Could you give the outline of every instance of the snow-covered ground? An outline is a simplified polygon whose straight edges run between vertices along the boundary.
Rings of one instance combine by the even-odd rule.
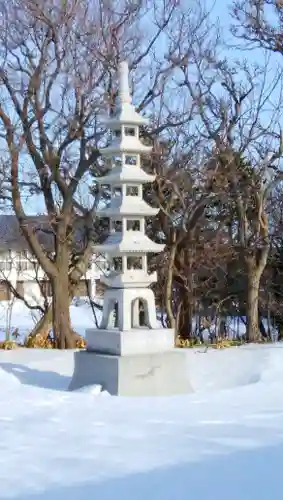
[[[188,372],[195,390],[195,394],[166,398],[118,398],[105,395],[94,395],[92,391],[70,393],[66,391],[73,371],[73,352],[33,350],[0,351],[0,499],[14,498],[20,500],[182,500],[188,498],[195,500],[278,500],[282,498],[283,431],[283,347],[279,345],[263,346],[252,346],[222,350],[188,350]]]

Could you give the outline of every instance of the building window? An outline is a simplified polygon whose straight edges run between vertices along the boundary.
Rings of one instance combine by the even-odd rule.
[[[32,262],[32,257],[27,254],[29,253],[25,250],[22,251],[17,254],[17,267],[18,271],[26,271],[29,269],[33,269],[34,267],[33,260]]]
[[[136,134],[136,128],[134,127],[124,127],[124,132],[125,136],[129,136],[134,137]]]
[[[117,196],[122,196],[122,187],[120,186],[114,186],[112,191],[113,195],[119,197]]]
[[[109,263],[107,261],[98,259],[94,261],[96,271],[102,272],[108,270],[109,270]]]
[[[127,257],[127,269],[130,270],[136,269],[141,270],[142,268],[142,257]]]
[[[120,220],[113,220],[112,223],[112,228],[114,231],[115,232],[122,232],[122,221]]]
[[[127,220],[127,231],[140,231],[140,220]]]
[[[121,156],[116,156],[112,157],[112,159],[113,163],[117,165],[121,165],[122,164],[122,160]]]
[[[3,271],[11,271],[12,267],[12,262],[8,260],[1,260],[0,263],[0,270]],[[4,258],[2,257],[1,257],[2,259]]]
[[[125,164],[130,165],[137,165],[137,156],[133,155],[126,155],[125,158]]]
[[[8,251],[4,251],[0,252],[0,270],[3,271],[11,271],[13,266],[12,265],[12,254],[11,250],[6,250]]]
[[[10,300],[11,298],[11,291],[9,287],[8,283],[3,280],[1,281],[0,282],[0,300]]]
[[[40,266],[37,260],[33,257],[32,257],[28,259],[28,269],[35,270],[33,271],[38,271],[40,267]]]
[[[41,290],[43,296],[46,297],[52,297],[52,289],[51,284],[49,280],[43,280],[39,282],[39,286]]]
[[[127,187],[126,185],[126,195],[129,196],[138,196],[139,194],[139,190],[138,186],[132,186],[128,185]]]
[[[119,130],[121,129],[117,130],[114,132],[114,136],[117,138],[120,138],[121,136],[121,130]]]
[[[24,271],[28,270],[28,261],[26,260],[20,260],[18,264],[18,267],[19,271]]]
[[[114,259],[113,257],[113,262],[114,270],[119,272],[122,271],[122,257],[115,257]]]

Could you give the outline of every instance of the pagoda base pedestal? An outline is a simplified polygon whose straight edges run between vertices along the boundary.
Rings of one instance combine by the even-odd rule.
[[[186,352],[180,349],[173,349],[168,351],[148,354],[139,354],[123,356],[97,353],[92,351],[79,351],[74,353],[74,372],[72,380],[69,387],[70,391],[91,385],[98,384],[111,395],[120,396],[168,396],[193,392],[193,391],[188,379],[188,374]]]
[[[125,331],[121,331],[117,329],[111,329],[107,330],[103,329],[86,329],[86,336],[87,350],[105,354],[124,356],[124,355],[147,354],[158,353],[174,349],[175,335],[174,329],[158,328],[154,329],[142,328],[138,328]]]

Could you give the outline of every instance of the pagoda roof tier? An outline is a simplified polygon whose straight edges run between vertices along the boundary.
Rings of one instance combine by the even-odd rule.
[[[110,170],[108,174],[102,177],[96,179],[99,184],[116,184],[117,182],[124,183],[134,183],[143,184],[147,183],[154,182],[156,176],[147,174],[143,169],[137,166],[116,165]]]
[[[108,146],[100,149],[101,156],[110,156],[117,155],[123,153],[133,154],[146,153],[150,153],[153,147],[144,145],[137,137],[127,136],[129,137],[118,138],[114,138]]]
[[[102,118],[103,124],[113,130],[121,129],[121,125],[126,125],[141,126],[146,125],[150,122],[148,119],[142,116],[137,113],[134,107],[131,103],[123,103],[123,106],[118,106],[115,113],[112,117],[108,117]]]
[[[152,283],[157,282],[157,273],[155,272],[148,274],[141,270],[128,270],[127,273],[120,273],[113,271],[106,275],[102,275],[100,278],[101,282],[112,288],[140,288],[149,287]]]
[[[98,209],[97,210],[96,214],[101,217],[119,217],[124,216],[137,217],[148,217],[155,216],[159,212],[159,208],[154,208],[149,205],[142,199],[138,197],[130,196],[120,197],[122,196],[112,197],[112,199],[109,207]]]
[[[164,251],[164,244],[159,244],[154,242],[146,235],[142,232],[138,231],[128,231],[123,233],[119,232],[112,233],[106,238],[105,242],[99,245],[94,245],[94,252],[106,253],[112,256],[117,256],[125,254],[137,253],[141,254],[150,253],[158,253]]]

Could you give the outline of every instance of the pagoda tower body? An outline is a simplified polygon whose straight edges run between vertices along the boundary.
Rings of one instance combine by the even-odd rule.
[[[101,186],[108,185],[111,189],[111,201],[109,205],[98,210],[97,215],[104,218],[109,218],[109,235],[103,243],[94,247],[94,253],[104,253],[111,262],[111,271],[100,279],[106,286],[101,323],[97,329],[86,330],[87,351],[75,353],[75,368],[70,390],[92,384],[99,384],[112,395],[165,395],[192,392],[186,376],[186,357],[184,351],[174,348],[175,335],[173,329],[161,328],[157,322],[154,292],[149,286],[157,280],[157,274],[148,272],[147,253],[161,253],[165,245],[158,244],[149,239],[145,232],[145,218],[155,216],[159,210],[150,206],[143,200],[143,185],[154,181],[156,176],[147,174],[141,167],[141,155],[150,153],[151,147],[145,145],[140,141],[139,132],[140,126],[147,124],[147,120],[137,113],[132,103],[129,87],[128,66],[126,62],[121,62],[119,66],[119,96],[113,116],[104,121],[110,130],[111,138],[108,146],[100,150],[102,157],[111,165],[107,175],[97,179]],[[143,310],[143,322],[140,321],[140,305]]]
[[[147,253],[160,253],[164,249],[164,245],[157,244],[149,239],[145,233],[145,218],[156,215],[158,210],[148,205],[143,199],[143,184],[155,181],[155,176],[147,174],[141,167],[141,155],[150,153],[151,147],[143,145],[139,137],[140,125],[147,125],[147,120],[138,114],[131,102],[128,80],[128,65],[124,61],[120,66],[119,76],[120,84],[119,100],[113,117],[105,122],[111,131],[111,143],[105,148],[100,150],[102,156],[113,166],[107,176],[96,179],[102,185],[107,185],[111,187],[111,201],[110,206],[97,211],[97,216],[110,218],[110,234],[104,243],[95,247],[93,252],[106,254],[110,260],[112,270],[108,275],[101,278],[106,286],[102,321],[99,328],[106,329],[113,327],[113,316],[117,314],[116,323],[120,331],[126,331],[141,327],[139,311],[141,302],[144,310],[144,326],[151,329],[158,329],[154,293],[149,287],[157,278],[156,272],[149,275],[147,267]]]

